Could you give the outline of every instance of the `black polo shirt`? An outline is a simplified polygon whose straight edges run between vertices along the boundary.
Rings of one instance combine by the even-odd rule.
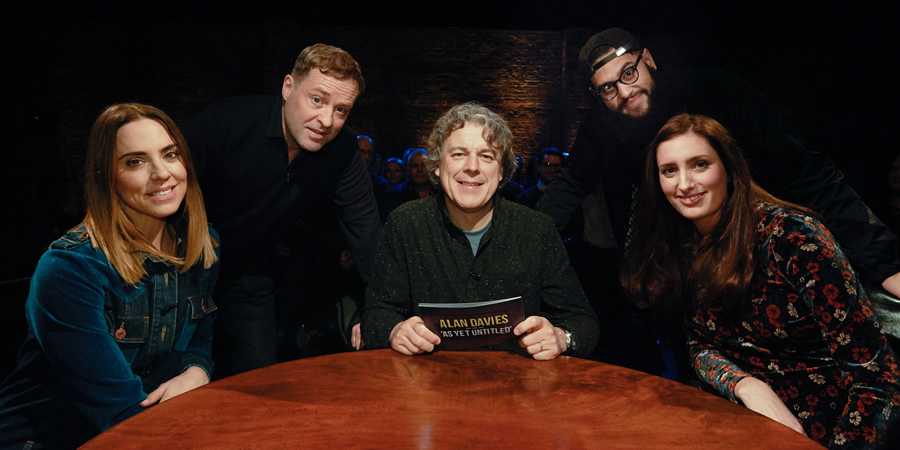
[[[204,197],[208,218],[221,237],[222,276],[254,274],[265,271],[276,244],[285,238],[292,227],[312,207],[326,196],[334,204],[344,236],[364,279],[368,279],[374,259],[375,239],[380,226],[378,210],[366,166],[358,151],[355,132],[345,127],[333,140],[317,152],[302,151],[293,161],[288,162],[288,150],[282,127],[282,98],[266,96],[248,96],[225,99],[210,106],[191,122],[185,134]]]

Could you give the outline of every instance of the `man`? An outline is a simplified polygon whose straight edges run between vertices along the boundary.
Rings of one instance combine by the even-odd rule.
[[[376,159],[376,153],[374,149],[374,141],[368,135],[357,135],[357,145],[360,151],[362,158],[366,162],[367,168],[370,173],[379,173],[376,169],[377,160]]]
[[[387,189],[384,195],[384,209],[382,212],[382,218],[386,219],[391,212],[405,202],[416,200],[430,196],[432,191],[432,185],[427,167],[428,151],[422,148],[411,148],[406,150],[405,155],[406,164],[408,168],[408,180],[400,184]]]
[[[556,171],[564,162],[564,154],[556,148],[548,147],[541,151],[537,158],[538,182],[533,186],[516,197],[516,202],[532,208],[536,206],[543,193],[547,187],[553,180]]]
[[[474,103],[466,103],[452,108],[438,120],[429,139],[428,169],[440,186],[435,196],[401,205],[389,218],[381,241],[373,277],[366,294],[366,307],[362,315],[362,333],[368,348],[390,348],[407,355],[433,351],[441,339],[424,325],[418,311],[419,303],[473,302],[522,296],[526,319],[516,325],[513,331],[519,340],[498,348],[512,349],[520,347],[536,360],[550,360],[562,354],[589,355],[597,343],[598,328],[596,315],[590,307],[569,264],[562,243],[549,218],[498,196],[498,186],[516,170],[515,156],[511,147],[511,133],[505,121],[489,109]]]
[[[357,138],[357,145],[361,156],[366,163],[379,211],[383,211],[383,207],[384,196],[386,192],[391,186],[386,179],[381,176],[375,169],[377,155],[374,150],[374,141],[368,136],[360,134]]]
[[[377,207],[365,164],[357,148],[356,133],[343,126],[365,85],[359,65],[346,51],[323,44],[314,44],[300,53],[291,72],[283,80],[281,98],[260,96],[230,98],[212,105],[192,122],[186,135],[191,148],[210,220],[221,236],[222,254],[221,274],[215,300],[219,307],[215,341],[217,375],[222,376],[276,363],[275,285],[273,274],[278,269],[271,266],[275,246],[288,239],[293,228],[316,204],[327,198],[334,207],[348,247],[363,278],[368,279],[374,258],[374,236],[380,227]]]
[[[708,116],[722,123],[739,141],[749,160],[757,182],[772,193],[819,211],[863,277],[895,294],[900,294],[900,269],[895,236],[874,217],[855,192],[841,181],[842,175],[827,155],[808,149],[779,113],[754,89],[745,82],[723,72],[708,70],[659,70],[649,50],[642,47],[632,35],[622,29],[612,28],[591,37],[579,53],[581,67],[597,102],[589,117],[582,123],[566,167],[558,172],[554,182],[539,202],[538,209],[550,215],[561,230],[570,215],[597,183],[602,183],[616,239],[621,250],[629,245],[631,213],[646,147],[665,121],[675,114],[684,112]]]

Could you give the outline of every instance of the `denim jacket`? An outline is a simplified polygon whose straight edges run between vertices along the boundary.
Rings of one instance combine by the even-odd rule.
[[[0,448],[23,447],[28,440],[36,443],[32,448],[76,446],[113,425],[143,410],[139,403],[156,387],[192,366],[198,366],[211,375],[213,366],[211,354],[213,312],[217,309],[211,298],[218,273],[218,264],[205,270],[200,262],[184,274],[165,261],[145,257],[146,277],[136,285],[126,284],[99,249],[92,246],[86,233],[79,229],[54,242],[39,262],[34,274],[25,308],[29,334],[20,349],[17,368],[0,386]],[[218,235],[210,228],[210,235],[218,242]]]

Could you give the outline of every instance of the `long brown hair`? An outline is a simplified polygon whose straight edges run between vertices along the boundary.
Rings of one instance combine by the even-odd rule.
[[[83,221],[77,228],[84,226],[94,247],[101,249],[121,277],[129,284],[136,284],[147,274],[143,265],[145,253],[157,259],[165,259],[184,272],[202,260],[205,268],[209,268],[217,260],[214,249],[216,245],[209,234],[204,204],[187,145],[181,133],[171,118],[162,111],[152,106],[136,103],[125,103],[109,106],[103,111],[93,125],[89,137],[86,156],[85,197],[86,215]],[[122,201],[115,192],[115,149],[118,130],[126,124],[144,118],[157,121],[167,130],[179,151],[178,156],[186,169],[187,179],[186,195],[179,210],[167,219],[179,241],[175,255],[163,254],[148,242],[125,212]]]
[[[764,202],[795,208],[808,213],[806,209],[777,198],[761,188],[753,181],[748,164],[735,140],[723,126],[713,119],[701,115],[680,114],[672,118],[663,126],[649,146],[638,204],[632,248],[626,252],[622,282],[626,291],[640,306],[661,307],[665,309],[684,307],[690,295],[695,295],[701,303],[728,309],[739,304],[755,272],[754,251],[758,218],[755,205]],[[721,159],[728,181],[728,195],[723,205],[718,223],[707,236],[702,236],[691,221],[682,216],[670,205],[661,188],[657,163],[657,148],[662,143],[690,132],[706,139]],[[689,276],[692,288],[686,290]]]

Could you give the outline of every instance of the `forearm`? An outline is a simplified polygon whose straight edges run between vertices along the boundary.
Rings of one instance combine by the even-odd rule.
[[[408,318],[408,317],[398,313],[395,309],[382,306],[367,307],[362,310],[361,319],[361,326],[362,336],[367,348],[373,349],[384,348],[390,348],[391,344],[390,341],[392,333],[396,326]]]
[[[181,367],[181,372],[184,372],[190,368],[195,367],[203,370],[210,378],[214,369],[214,363],[211,356],[212,348],[213,326],[215,314],[210,314],[202,319],[196,329],[182,360]]]
[[[381,226],[381,219],[369,175],[362,158],[355,154],[350,163],[343,173],[336,189],[332,194],[332,199],[338,211],[343,236],[352,254],[358,270],[363,280],[367,282],[371,279],[376,256],[377,236]]]
[[[582,358],[589,357],[598,344],[599,338],[599,324],[594,316],[587,315],[575,315],[566,319],[553,323],[556,328],[568,331],[572,334],[573,347],[571,355]],[[565,335],[563,331],[562,336],[562,342],[565,343]],[[565,352],[569,349],[564,346],[562,352]],[[557,339],[559,342],[560,336],[559,331],[557,334]]]
[[[104,292],[101,279],[102,266],[91,268],[98,261],[68,252],[57,252],[52,259],[45,254],[35,273],[26,309],[27,320],[53,370],[73,402],[90,422],[102,430],[140,411],[138,405],[144,398],[141,379],[133,373],[121,350],[110,334],[104,315]],[[59,277],[58,273],[66,273],[67,277]]]
[[[717,390],[723,396],[737,403],[740,399],[736,392],[736,388],[741,381],[751,376],[716,350],[711,348],[705,348],[695,341],[689,343],[692,366],[700,379]]]

